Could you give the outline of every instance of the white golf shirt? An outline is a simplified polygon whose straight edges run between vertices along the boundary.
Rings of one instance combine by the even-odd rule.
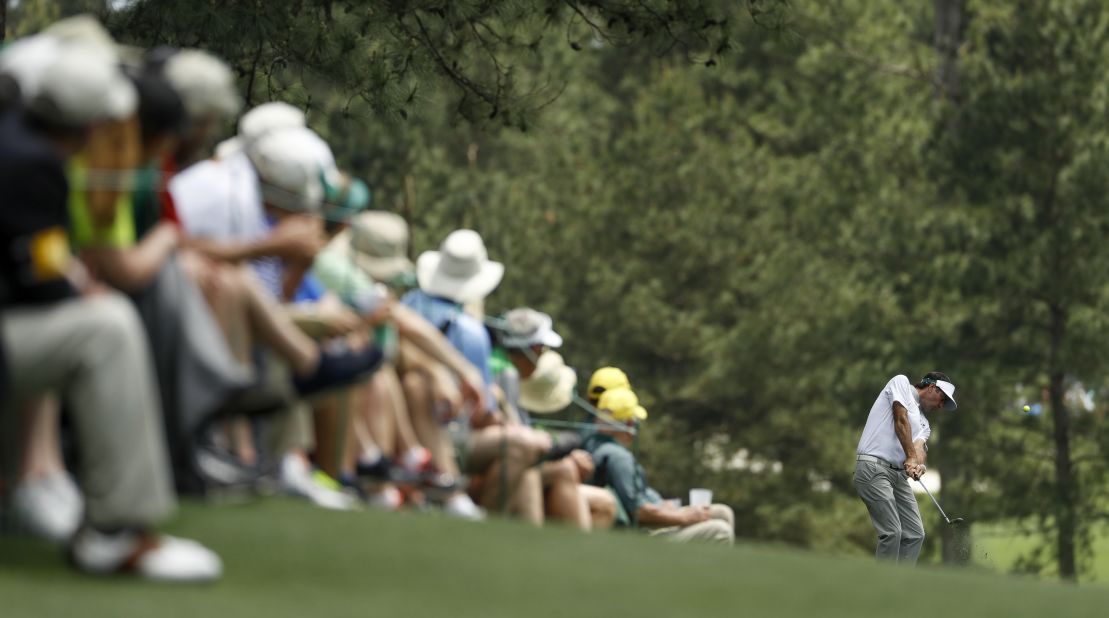
[[[221,241],[254,241],[265,237],[271,232],[264,211],[257,173],[244,153],[238,152],[221,161],[207,160],[196,163],[174,176],[168,184],[179,218],[187,233],[193,236]],[[281,294],[282,263],[275,258],[261,258],[252,261],[251,265],[267,289],[278,298]]]
[[[919,394],[905,375],[897,375],[888,382],[878,396],[872,406],[857,448],[857,453],[878,457],[892,464],[900,466],[907,457],[894,430],[893,402],[899,402],[907,410],[914,443],[918,439],[928,440],[931,432],[930,425],[919,409]]]

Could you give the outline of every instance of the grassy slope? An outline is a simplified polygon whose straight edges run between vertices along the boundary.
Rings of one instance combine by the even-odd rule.
[[[537,530],[506,522],[475,524],[432,516],[325,512],[278,499],[233,508],[186,505],[170,531],[204,540],[224,555],[228,575],[215,586],[185,587],[149,584],[123,579],[96,580],[75,575],[64,568],[56,553],[28,541],[0,538],[0,615],[5,618],[63,616],[99,617],[136,616],[422,616],[751,616],[858,617],[909,613],[945,616],[1102,616],[1109,603],[1109,590],[1101,587],[1072,587],[1048,582],[956,570],[891,568],[876,565],[869,559],[817,555],[760,546],[741,545],[733,548],[679,546],[631,534],[583,535],[560,529]]]
[[[1003,523],[996,524],[982,524],[974,526],[975,544],[974,559],[977,564],[1002,572],[1009,572],[1018,558],[1043,544],[1043,537],[1039,533],[1025,534],[1016,525]],[[1109,584],[1109,526],[1100,526],[1094,530],[1092,541],[1093,556],[1089,562],[1080,565],[1082,582],[1094,582],[1101,585]],[[1049,576],[1056,571],[1050,566],[1044,576]]]

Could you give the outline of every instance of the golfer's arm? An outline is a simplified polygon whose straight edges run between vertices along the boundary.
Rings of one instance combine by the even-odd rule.
[[[919,463],[922,465],[926,463],[926,450],[925,445],[926,443],[924,439],[919,439],[914,442],[915,453]]]
[[[896,436],[908,458],[917,459],[915,447],[911,435],[911,426],[908,417],[907,409],[903,405],[898,402],[894,401],[893,405],[894,427]]]

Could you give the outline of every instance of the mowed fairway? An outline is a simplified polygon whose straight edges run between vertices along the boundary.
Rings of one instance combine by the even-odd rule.
[[[909,615],[987,617],[1104,616],[1109,603],[1109,588],[1077,587],[1037,580],[938,568],[900,569],[877,566],[867,558],[838,557],[743,544],[733,548],[679,546],[632,534],[583,535],[564,529],[537,530],[509,522],[468,523],[433,515],[327,512],[277,498],[238,507],[186,504],[170,531],[204,540],[224,556],[227,572],[222,582],[207,586],[156,585],[118,578],[92,579],[68,572],[57,552],[26,540],[0,539],[0,615],[4,618],[158,616],[262,617],[289,616],[482,616],[542,617],[551,616],[742,616],[851,617]]]

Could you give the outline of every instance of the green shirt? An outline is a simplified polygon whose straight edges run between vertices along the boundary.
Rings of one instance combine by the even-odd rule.
[[[632,453],[610,436],[594,434],[587,437],[582,448],[590,453],[596,466],[596,471],[593,484],[609,487],[615,495],[621,508],[617,512],[616,524],[623,526],[631,526],[631,518],[643,504],[658,504],[662,502],[661,495],[647,484],[644,470],[638,463]]]
[[[354,306],[357,298],[372,292],[376,282],[357,266],[344,251],[329,246],[319,253],[314,260],[312,270],[315,275],[329,291],[333,292],[346,304]]]
[[[87,193],[83,188],[87,186],[88,168],[81,158],[74,158],[68,167],[67,173],[71,187],[68,198],[70,217],[70,238],[74,249],[78,251],[89,247],[128,248],[136,244],[136,238],[129,193],[121,193],[115,204],[115,216],[111,224],[105,227],[97,226],[92,218],[87,199]]]

